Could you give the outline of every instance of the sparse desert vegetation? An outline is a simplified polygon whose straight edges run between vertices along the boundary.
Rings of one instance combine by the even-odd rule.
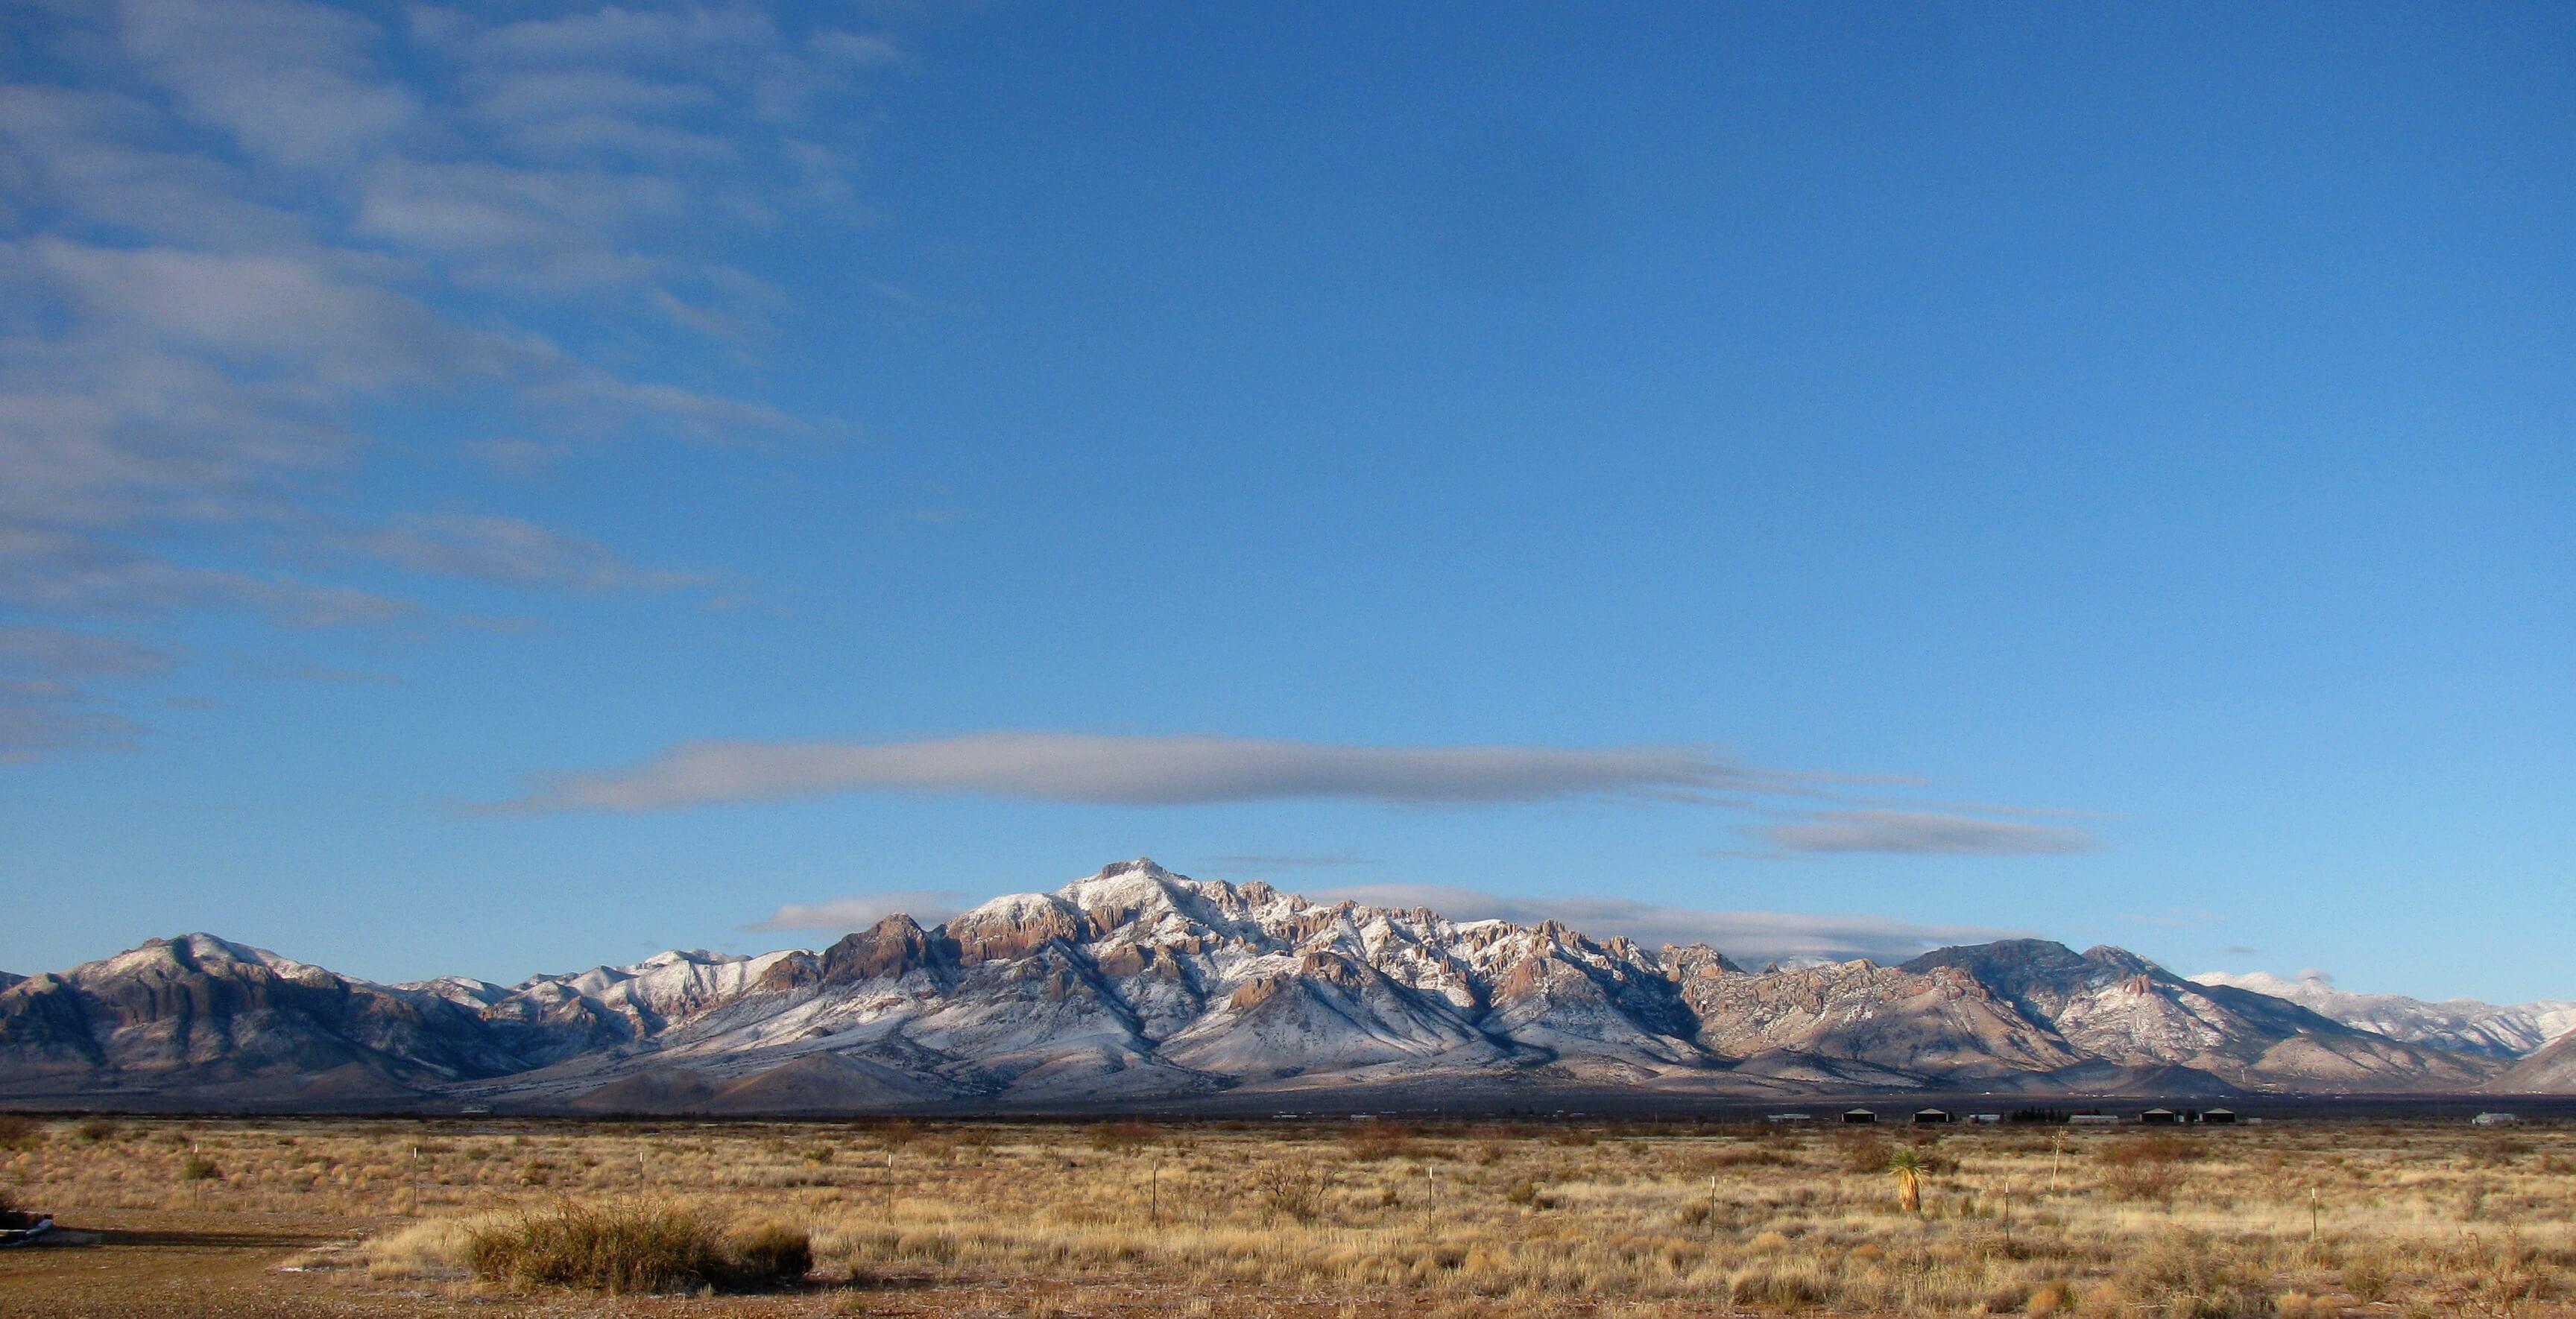
[[[675,1313],[1364,1315],[1764,1314],[2159,1316],[2550,1316],[2576,1311],[2576,1130],[2306,1120],[2232,1129],[1778,1129],[1671,1122],[1572,1126],[1486,1122],[761,1123],[122,1119],[30,1122],[0,1159],[0,1193],[92,1228],[147,1221],[170,1233],[301,1235],[304,1249],[271,1243],[256,1275],[276,1306],[308,1297],[315,1313],[504,1313],[578,1293]],[[0,1309],[43,1286],[33,1250],[0,1256]],[[82,1254],[113,1265],[115,1240]]]

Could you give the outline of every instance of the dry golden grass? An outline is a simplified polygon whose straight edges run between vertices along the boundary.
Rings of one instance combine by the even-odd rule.
[[[0,1157],[0,1191],[64,1214],[176,1210],[338,1221],[369,1235],[339,1285],[447,1296],[569,1283],[687,1289],[757,1256],[773,1274],[813,1273],[805,1292],[725,1304],[837,1305],[920,1314],[1171,1311],[1198,1314],[1658,1315],[1803,1312],[2204,1319],[2219,1316],[2565,1316],[2576,1296],[2576,1131],[2313,1121],[2155,1133],[1999,1128],[1920,1138],[1679,1125],[1515,1127],[1493,1124],[576,1123],[122,1119],[107,1134],[53,1121]],[[489,1264],[476,1280],[479,1246],[528,1223],[656,1205],[695,1224],[690,1267],[611,1280]],[[1919,1154],[1920,1212],[1901,1210],[1889,1160],[1901,1146]],[[216,1175],[182,1181],[192,1159]]]

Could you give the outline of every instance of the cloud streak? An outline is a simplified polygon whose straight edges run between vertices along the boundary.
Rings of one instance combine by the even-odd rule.
[[[638,766],[545,779],[530,793],[492,809],[530,813],[573,811],[635,812],[861,791],[968,795],[1121,806],[1173,806],[1293,799],[1350,799],[1418,805],[1523,802],[1616,794],[1778,791],[1783,782],[1725,763],[1696,748],[1660,746],[1572,749],[1521,746],[1379,747],[1209,736],[1122,736],[999,730],[936,740],[887,743],[702,742],[679,745]]]
[[[1943,856],[2029,856],[2067,854],[2092,850],[2097,843],[2087,832],[2067,827],[1985,819],[1946,812],[1874,809],[1824,812],[1802,819],[1770,825],[1760,832],[1773,845],[1800,853],[1872,853]]]
[[[665,591],[696,576],[631,565],[611,549],[495,511],[388,514],[370,531],[331,511],[378,448],[377,427],[400,427],[414,409],[466,409],[530,444],[629,437],[727,443],[812,430],[809,421],[728,393],[723,375],[693,368],[688,384],[635,369],[641,327],[672,326],[738,362],[790,296],[715,257],[718,236],[764,232],[799,216],[849,216],[859,106],[901,53],[880,35],[746,5],[586,6],[511,22],[435,5],[360,9],[290,0],[127,0],[115,5],[40,4],[13,9],[11,73],[0,74],[0,623],[229,610],[298,626],[377,624],[418,614],[416,579],[362,588],[328,578],[357,565],[534,591]],[[74,744],[113,716],[35,718],[20,711],[18,745]]]
[[[59,752],[124,745],[141,730],[125,716],[98,708],[91,684],[102,679],[138,679],[157,675],[169,669],[173,659],[166,653],[118,637],[56,628],[0,627],[0,763],[23,762]]]
[[[353,538],[355,548],[415,572],[462,577],[510,587],[581,592],[664,591],[708,583],[706,575],[636,567],[605,545],[515,518],[488,514],[402,515],[386,526]]]
[[[967,909],[966,895],[956,890],[902,890],[850,896],[818,903],[781,905],[770,917],[741,927],[749,931],[818,931],[838,933],[867,929],[891,914],[906,914],[927,927]]]

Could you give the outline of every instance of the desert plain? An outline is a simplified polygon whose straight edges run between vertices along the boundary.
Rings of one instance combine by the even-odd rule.
[[[2548,1123],[2489,1130],[2457,1120],[2300,1119],[2229,1128],[2093,1128],[2038,1124],[1928,1130],[1686,1121],[752,1121],[0,1117],[0,1197],[56,1216],[69,1243],[0,1251],[0,1316],[529,1315],[1263,1316],[2059,1315],[2077,1318],[2552,1316],[2576,1312],[2576,1130]]]

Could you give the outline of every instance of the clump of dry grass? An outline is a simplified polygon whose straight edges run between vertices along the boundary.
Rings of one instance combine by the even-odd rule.
[[[0,1150],[18,1150],[34,1144],[41,1137],[41,1127],[35,1120],[24,1115],[12,1113],[0,1113]]]
[[[463,1256],[473,1275],[484,1280],[526,1286],[554,1286],[616,1294],[664,1292],[713,1285],[766,1285],[800,1278],[813,1267],[811,1240],[803,1229],[772,1220],[754,1224],[727,1235],[710,1214],[678,1202],[603,1204],[562,1201],[543,1209],[526,1211],[465,1229]]]
[[[517,1285],[558,1286],[618,1294],[668,1291],[710,1282],[725,1265],[717,1228],[702,1212],[675,1204],[630,1205],[613,1208],[566,1201],[547,1209],[523,1212],[468,1232],[465,1254],[469,1268],[480,1279]]]
[[[2179,1230],[2158,1237],[2123,1263],[2114,1282],[2133,1305],[2148,1307],[2172,1319],[2227,1319],[2231,1316],[2256,1315],[2272,1307],[2261,1280],[2239,1262],[2232,1251],[2223,1248],[2203,1234]]]
[[[813,1269],[814,1258],[810,1235],[805,1229],[777,1220],[766,1220],[738,1229],[728,1236],[726,1246],[734,1277],[759,1282],[791,1281],[802,1278]]]

